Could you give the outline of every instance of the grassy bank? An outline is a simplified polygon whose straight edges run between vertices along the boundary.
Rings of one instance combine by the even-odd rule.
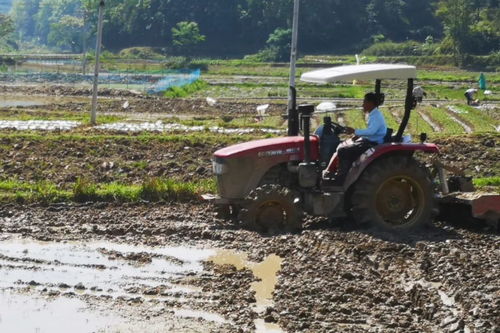
[[[163,178],[148,178],[141,184],[103,183],[94,183],[83,179],[79,179],[71,186],[72,190],[66,190],[53,183],[47,182],[29,183],[13,179],[9,180],[0,181],[0,200],[4,202],[18,202],[22,203],[31,202],[49,203],[73,201],[74,202],[138,202],[142,201],[151,202],[173,201],[182,202],[198,200],[201,194],[208,193],[215,193],[216,189],[215,181],[212,179],[207,179],[197,182],[181,182],[173,179]]]

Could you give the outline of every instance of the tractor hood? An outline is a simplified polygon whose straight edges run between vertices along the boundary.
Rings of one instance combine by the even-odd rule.
[[[287,160],[292,161],[298,161],[303,159],[304,155],[304,137],[298,136],[292,136],[290,137],[285,137],[259,140],[247,142],[230,146],[217,151],[214,154],[215,157],[224,159],[228,158],[251,157],[276,157],[276,158],[288,156]],[[311,158],[314,160],[318,158],[318,151],[319,139],[315,136],[311,136],[312,155]]]

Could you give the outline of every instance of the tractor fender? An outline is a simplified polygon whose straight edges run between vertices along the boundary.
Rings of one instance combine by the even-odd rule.
[[[366,169],[368,167],[375,161],[381,158],[398,154],[408,155],[410,156],[418,151],[428,153],[439,153],[439,149],[437,145],[425,143],[421,144],[395,143],[389,143],[385,144],[379,145],[369,149],[365,152],[353,163],[344,183],[344,190],[346,190],[354,184]]]

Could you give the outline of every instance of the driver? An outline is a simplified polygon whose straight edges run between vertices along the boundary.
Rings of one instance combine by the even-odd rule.
[[[335,182],[339,185],[343,184],[346,176],[353,162],[367,150],[375,145],[383,143],[387,132],[387,128],[385,120],[382,113],[378,108],[380,104],[380,100],[377,94],[371,92],[364,95],[363,108],[364,113],[368,114],[368,123],[366,129],[354,129],[350,127],[346,127],[345,132],[348,134],[352,134],[356,135],[350,140],[348,140],[339,145],[337,152],[339,159],[339,168],[334,178]]]

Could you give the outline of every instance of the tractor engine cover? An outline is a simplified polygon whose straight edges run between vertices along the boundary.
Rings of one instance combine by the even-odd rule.
[[[253,190],[259,186],[261,180],[268,171],[275,166],[280,165],[286,165],[290,162],[299,162],[304,160],[304,138],[297,136],[276,138],[252,141],[231,146],[219,150],[214,153],[213,164],[213,171],[217,178],[218,192],[221,198],[232,200],[243,199]],[[316,162],[319,158],[319,139],[315,136],[310,136],[311,148],[311,159]]]

